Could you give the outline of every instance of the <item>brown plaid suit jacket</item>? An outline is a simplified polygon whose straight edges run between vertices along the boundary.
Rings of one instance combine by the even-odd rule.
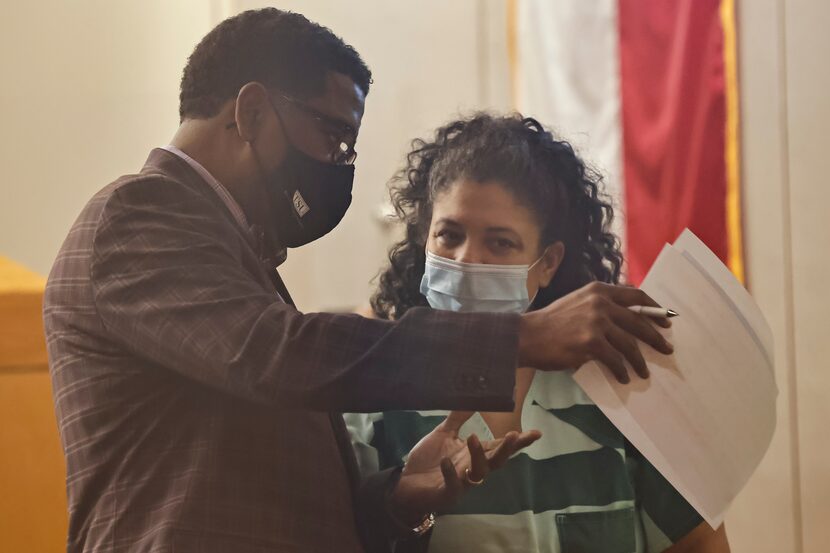
[[[352,453],[339,412],[396,409],[454,409],[491,410],[512,408],[518,318],[514,315],[470,315],[415,309],[394,323],[348,315],[302,314],[274,291],[283,285],[273,266],[265,267],[257,244],[236,224],[226,206],[190,166],[172,153],[156,149],[139,174],[122,177],[93,196],[71,228],[51,271],[44,298],[44,315],[56,412],[66,459],[70,524],[68,552],[331,552],[386,551],[397,535],[386,513],[385,494],[396,474],[382,473],[374,482],[358,482]]]

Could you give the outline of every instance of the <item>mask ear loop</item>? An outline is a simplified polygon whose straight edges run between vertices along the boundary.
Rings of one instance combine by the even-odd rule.
[[[287,145],[291,148],[293,145],[291,138],[288,134],[286,126],[279,112],[274,105],[270,97],[269,97],[267,101],[277,119],[279,126]],[[267,181],[265,168],[256,150],[253,146],[254,142],[250,140],[249,144],[251,144],[253,156],[256,162],[263,183]],[[236,125],[235,121],[226,127],[229,129]]]
[[[287,145],[291,148],[299,150],[299,148],[295,145],[293,140],[289,133],[286,125],[280,112],[276,107],[269,96],[268,102],[277,119],[279,123],[280,128]]]
[[[539,258],[530,265],[529,264],[528,270],[532,270],[545,256],[547,252],[550,247],[550,244],[549,246],[545,248]]]
[[[534,268],[545,256],[550,246],[548,246],[543,252],[541,256],[528,267],[528,272]],[[532,307],[542,288],[541,285],[537,290],[530,302],[527,309],[525,311],[526,314],[531,307]]]

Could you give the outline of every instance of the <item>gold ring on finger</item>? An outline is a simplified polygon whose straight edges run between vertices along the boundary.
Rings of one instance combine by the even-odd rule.
[[[477,480],[473,480],[471,477],[471,472],[470,468],[466,468],[468,469],[465,469],[465,479],[467,483],[473,486],[479,486],[483,484],[484,482],[484,478],[482,477],[481,479]]]

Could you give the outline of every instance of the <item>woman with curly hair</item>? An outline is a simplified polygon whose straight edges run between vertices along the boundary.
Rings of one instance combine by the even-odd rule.
[[[516,115],[500,117],[483,113],[442,126],[431,141],[416,140],[391,190],[398,219],[405,225],[405,237],[393,247],[372,303],[374,317],[397,319],[415,305],[460,311],[527,311],[541,308],[590,283],[619,283],[622,261],[618,240],[609,230],[614,212],[600,190],[601,179],[581,161],[567,142],[558,140],[535,120]],[[682,497],[624,437],[580,389],[569,371],[541,373],[529,367],[517,370],[514,411],[500,413],[461,413],[404,411],[345,415],[362,471],[367,473],[402,464],[405,474],[427,470],[405,454],[428,433],[443,432],[446,436],[443,453],[450,457],[471,436],[494,440],[516,430],[539,429],[543,437],[481,481],[468,481],[470,489],[457,506],[438,514],[428,551],[633,553],[730,551],[723,527],[714,532]]]

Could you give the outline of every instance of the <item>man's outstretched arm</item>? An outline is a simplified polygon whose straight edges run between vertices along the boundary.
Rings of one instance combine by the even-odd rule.
[[[461,314],[415,309],[396,322],[366,319],[357,315],[303,314],[285,303],[242,267],[231,224],[218,207],[195,190],[154,175],[122,185],[109,199],[96,231],[91,272],[95,304],[109,339],[135,354],[197,382],[248,400],[284,408],[301,408],[328,411],[376,411],[393,408],[511,410],[518,342],[519,315]]]

